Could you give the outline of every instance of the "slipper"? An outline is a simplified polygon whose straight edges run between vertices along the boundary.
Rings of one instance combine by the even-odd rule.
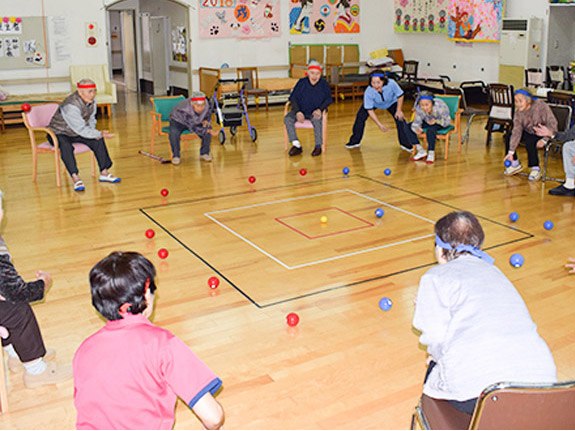
[[[82,180],[78,180],[75,184],[74,182],[74,191],[78,191],[77,192],[81,191],[85,191],[85,187],[83,182]]]
[[[99,181],[102,182],[117,183],[121,181],[121,178],[115,177],[111,174],[107,174],[109,175],[100,175],[99,177]]]

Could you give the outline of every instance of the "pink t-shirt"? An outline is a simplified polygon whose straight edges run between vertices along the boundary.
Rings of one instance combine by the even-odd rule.
[[[214,394],[221,386],[222,382],[189,348],[186,344],[168,331],[154,325],[143,315],[126,314],[123,319],[107,322],[106,326],[84,341],[76,353],[73,361],[75,390],[74,395],[77,412],[77,429],[172,429],[174,422],[175,405],[178,397],[191,407],[208,392]]]

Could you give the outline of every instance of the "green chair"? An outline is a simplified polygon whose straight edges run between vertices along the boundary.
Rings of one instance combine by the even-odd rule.
[[[460,96],[436,95],[434,99],[441,99],[446,103],[449,109],[452,122],[452,124],[437,131],[437,139],[445,139],[445,154],[444,158],[448,159],[449,139],[451,134],[458,133],[458,151],[461,152],[461,114],[463,110],[459,108],[460,102]],[[423,138],[427,148],[426,135],[427,134],[423,133],[418,136]]]
[[[177,96],[150,97],[152,103],[154,110],[150,112],[153,117],[153,121],[151,137],[151,143],[150,148],[152,153],[154,153],[154,144],[156,136],[169,136],[169,116],[174,107],[184,100],[186,100],[184,96],[181,95]],[[188,130],[184,130],[183,135],[191,135],[190,137],[196,137],[193,133]]]

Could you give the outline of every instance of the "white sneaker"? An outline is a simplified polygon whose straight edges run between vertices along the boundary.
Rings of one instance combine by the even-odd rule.
[[[541,177],[541,170],[539,169],[532,169],[529,175],[528,179],[532,181],[536,181],[540,179]]]
[[[434,152],[430,151],[427,156],[426,163],[429,164],[433,164],[435,160],[435,157]]]
[[[108,174],[106,175],[100,174],[99,179],[100,182],[116,183],[121,182],[121,178],[113,176],[112,174]]]
[[[409,148],[411,147],[406,147],[402,145],[400,145],[400,148],[404,151],[411,153],[413,153],[413,147]]]
[[[206,162],[210,162],[212,161],[212,157],[208,154],[202,154],[204,155],[200,155],[200,159]]]
[[[519,172],[523,169],[522,165],[520,163],[516,166],[511,165],[504,170],[504,175],[510,176],[515,174]]]
[[[418,161],[424,159],[427,155],[427,151],[423,149],[421,149],[417,151],[417,152],[411,159],[411,161]]]
[[[181,161],[180,157],[173,157],[172,160],[172,164],[177,165],[178,165],[182,162]]]

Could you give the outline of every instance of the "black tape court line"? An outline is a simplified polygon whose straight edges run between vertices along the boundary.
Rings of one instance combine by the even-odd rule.
[[[294,301],[315,296],[333,291],[352,287],[429,267],[434,266],[435,262],[417,266],[381,275],[312,292],[264,304],[260,304],[252,298],[217,268],[183,242],[167,228],[160,223],[147,213],[145,209],[164,208],[171,206],[215,200],[228,197],[241,196],[248,194],[253,195],[253,191],[241,192],[177,202],[172,204],[158,205],[142,208],[139,211],[172,238],[229,284],[233,288],[255,306],[260,309],[264,309]],[[363,175],[351,175],[345,178],[359,178],[412,195],[417,197],[443,206],[452,210],[458,211],[463,210],[447,203],[383,182]],[[533,238],[533,234],[477,214],[475,215],[480,219],[526,235],[524,237],[508,241],[485,248],[485,250],[490,250]],[[280,186],[262,189],[257,191],[271,191],[303,186],[345,179],[343,177],[334,178],[307,182],[294,185]]]

